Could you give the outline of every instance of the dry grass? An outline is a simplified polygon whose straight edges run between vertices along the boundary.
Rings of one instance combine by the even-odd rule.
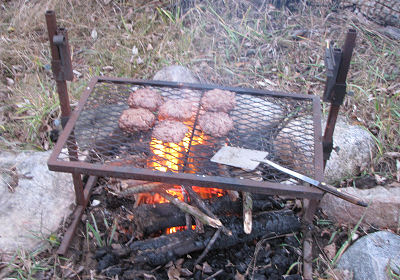
[[[324,71],[324,48],[326,39],[334,39],[341,47],[347,28],[358,29],[357,45],[353,58],[348,80],[349,90],[355,91],[354,97],[347,98],[341,112],[353,123],[364,126],[375,138],[378,152],[373,169],[366,172],[379,172],[391,177],[396,173],[394,161],[386,152],[400,152],[400,69],[400,42],[392,40],[378,31],[378,27],[349,12],[334,12],[326,5],[302,7],[296,13],[266,5],[260,11],[248,1],[201,1],[186,13],[179,13],[179,9],[173,9],[172,1],[111,1],[106,5],[104,0],[89,1],[75,0],[62,1],[58,0],[13,0],[0,3],[0,109],[0,147],[49,149],[52,144],[47,136],[59,114],[57,94],[49,69],[50,57],[44,18],[45,9],[55,9],[59,24],[68,28],[73,57],[73,68],[77,71],[75,81],[70,84],[71,103],[75,105],[82,90],[93,75],[119,76],[148,79],[164,65],[181,64],[189,67],[205,82],[271,89],[321,95],[323,91]],[[294,36],[297,30],[306,30],[304,34]],[[134,46],[138,51],[137,56],[132,53]],[[98,37],[91,37],[95,29]],[[9,143],[17,141],[17,145]]]

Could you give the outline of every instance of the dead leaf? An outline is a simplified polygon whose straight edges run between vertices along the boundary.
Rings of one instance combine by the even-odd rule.
[[[168,273],[168,279],[171,280],[179,280],[181,279],[180,276],[179,268],[178,270],[175,266],[171,266],[168,270],[167,275]]]
[[[189,270],[190,269],[184,268],[182,269],[181,270],[181,275],[185,277],[188,277],[194,274]]]
[[[245,279],[244,275],[241,274],[237,271],[234,279],[237,280],[245,280]]]
[[[325,253],[329,260],[331,260],[335,257],[336,253],[336,247],[335,243],[332,243],[328,245],[323,248],[324,253]]]
[[[96,40],[98,36],[98,34],[96,30],[97,29],[93,29],[91,32],[91,36],[93,40]]]
[[[206,262],[203,263],[202,271],[207,274],[211,274],[213,271],[211,266]]]
[[[387,178],[384,177],[377,174],[375,174],[375,179],[377,184],[381,185],[384,184],[387,179]]]

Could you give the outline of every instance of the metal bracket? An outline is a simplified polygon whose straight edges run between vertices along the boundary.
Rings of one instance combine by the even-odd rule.
[[[333,43],[329,42],[326,49],[325,54],[325,61],[327,78],[325,86],[325,90],[323,96],[323,102],[330,102],[334,105],[339,105],[343,104],[344,98],[346,94],[346,83],[342,84],[337,82],[337,78],[342,61],[342,50],[338,48],[333,48]]]
[[[73,79],[72,65],[71,58],[66,35],[66,29],[59,28],[56,35],[53,36],[53,43],[58,49],[60,57],[60,60],[52,60],[52,64],[53,74],[56,81],[72,81]]]

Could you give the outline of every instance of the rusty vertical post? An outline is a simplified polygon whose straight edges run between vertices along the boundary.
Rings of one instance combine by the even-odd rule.
[[[323,137],[324,159],[324,169],[328,160],[333,147],[333,135],[339,111],[344,99],[346,92],[346,79],[348,72],[353,51],[355,45],[356,35],[356,30],[352,29],[349,29],[343,46],[343,50],[336,50],[336,55],[341,51],[341,56],[338,62],[337,68],[337,74],[332,77],[336,80],[335,81],[327,81],[327,86],[329,82],[332,83],[330,88],[325,89],[324,97],[324,101],[328,101],[332,103],[331,104],[326,125],[325,131]]]
[[[54,11],[48,10],[45,14],[52,58],[52,62],[51,62],[53,74],[56,81],[58,95],[59,97],[61,112],[61,120],[63,128],[71,114],[71,111],[66,80],[72,80],[72,69],[70,60],[68,40],[67,31],[64,29],[57,28],[56,16]],[[77,173],[72,173],[76,199],[76,203],[83,206],[85,202],[83,190],[83,184],[81,175]],[[68,145],[68,149],[70,160],[76,160],[78,156],[75,141],[74,141]]]

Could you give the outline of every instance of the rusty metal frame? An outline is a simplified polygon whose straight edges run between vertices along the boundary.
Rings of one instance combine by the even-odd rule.
[[[323,195],[321,191],[309,186],[299,185],[294,186],[268,182],[257,182],[253,180],[201,175],[185,173],[177,173],[165,172],[144,168],[139,168],[123,166],[114,166],[84,162],[58,160],[58,157],[70,136],[73,132],[74,126],[96,84],[104,82],[121,83],[129,83],[138,85],[208,90],[217,88],[242,93],[257,95],[265,95],[277,97],[288,97],[292,99],[296,99],[311,100],[313,104],[313,119],[315,128],[314,135],[314,146],[315,152],[314,167],[317,180],[322,180],[323,174],[322,152],[320,116],[320,97],[307,95],[265,91],[253,89],[227,87],[223,86],[172,82],[139,80],[122,78],[94,77],[90,82],[79,102],[77,108],[72,114],[58,141],[48,162],[49,169],[53,171],[88,174],[94,176],[102,176],[170,183],[171,184],[190,184],[205,187],[214,187],[259,193],[274,195],[285,195],[291,197],[319,198]]]

